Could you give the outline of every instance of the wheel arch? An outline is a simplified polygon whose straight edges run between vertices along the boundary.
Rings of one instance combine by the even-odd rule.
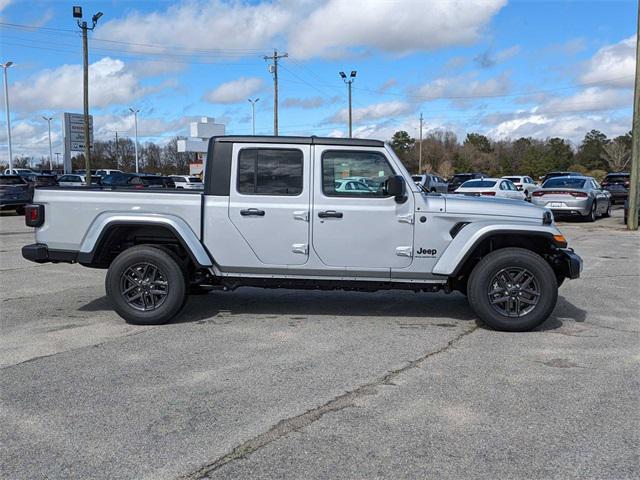
[[[204,268],[212,266],[211,259],[194,232],[184,220],[176,216],[140,215],[119,215],[103,214],[93,222],[83,240],[78,255],[78,262],[86,266],[101,268],[106,268],[117,254],[131,246],[141,244],[162,245],[175,249],[177,254],[187,257],[198,268]]]

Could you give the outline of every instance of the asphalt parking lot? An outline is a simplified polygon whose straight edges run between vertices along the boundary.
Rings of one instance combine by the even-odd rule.
[[[20,246],[34,241],[22,218],[5,214],[0,219],[1,322],[0,356],[0,479],[106,478],[111,479],[286,478],[299,479],[440,478],[532,479],[639,478],[640,474],[640,287],[640,234],[626,231],[619,208],[612,218],[590,223],[562,222],[560,228],[586,263],[582,279],[563,284],[554,314],[537,332],[513,334],[495,332],[478,325],[464,297],[458,294],[311,292],[247,289],[191,297],[178,323],[154,327],[131,326],[111,312],[104,295],[104,271],[63,264],[34,264],[21,259]]]

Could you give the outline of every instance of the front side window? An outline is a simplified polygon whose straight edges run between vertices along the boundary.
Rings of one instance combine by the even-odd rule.
[[[303,155],[300,150],[288,149],[260,149],[252,148],[241,150],[238,159],[238,170],[237,191],[242,194],[249,195],[301,195],[303,184]]]
[[[323,193],[328,196],[361,197],[385,197],[384,185],[387,178],[394,173],[386,157],[378,152],[356,151],[348,151],[325,151],[322,156],[322,183]]]

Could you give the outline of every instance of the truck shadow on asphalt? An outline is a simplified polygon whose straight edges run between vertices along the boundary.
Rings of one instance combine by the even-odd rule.
[[[231,292],[212,291],[207,294],[190,296],[183,310],[170,324],[198,322],[218,317],[232,318],[237,315],[259,315],[267,318],[294,317],[305,319],[309,316],[379,317],[406,318],[443,321],[453,320],[477,323],[479,327],[489,329],[485,325],[480,323],[469,306],[466,297],[458,293],[448,294],[415,294],[411,292],[393,292],[385,291],[376,293],[284,290],[266,290],[247,287]],[[586,319],[586,311],[575,306],[561,295],[551,317],[535,331],[555,330],[563,326],[562,318],[582,322]],[[80,312],[107,311],[112,309],[106,297],[100,297],[79,308]]]

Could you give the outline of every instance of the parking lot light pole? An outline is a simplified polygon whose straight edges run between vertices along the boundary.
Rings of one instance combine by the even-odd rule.
[[[60,163],[59,162],[59,156],[62,154],[59,152],[54,152],[54,153],[56,156],[56,167],[57,169]]]
[[[632,134],[632,156],[631,161],[630,184],[628,202],[627,229],[631,230],[638,230],[638,216],[640,180],[640,65],[637,64],[640,60],[640,36],[637,36],[636,43],[636,64],[635,79],[634,104]],[[637,21],[639,27],[640,25],[640,4],[637,11],[638,16]]]
[[[252,111],[252,135],[256,136],[255,135],[255,105],[260,99],[261,98],[256,98],[254,99],[249,99],[247,100],[251,103]]]
[[[103,12],[98,12],[92,16],[92,25],[90,28],[86,21],[82,20],[83,16],[82,7],[78,6],[73,6],[73,18],[76,18],[78,26],[82,31],[83,55],[83,86],[84,122],[84,144],[85,166],[87,174],[89,177],[89,187],[91,184],[90,145],[89,112],[88,72],[89,68],[88,61],[88,31],[94,29],[99,19],[103,16]]]
[[[348,87],[348,124],[349,138],[352,138],[352,85],[358,72],[352,70],[348,79],[346,75],[343,71],[339,72],[340,76]]]
[[[53,154],[52,150],[51,131],[51,122],[53,118],[53,117],[42,116],[42,117],[48,124],[48,130],[49,152],[49,166],[52,171],[53,169],[53,162],[52,158]]]
[[[135,141],[135,169],[136,173],[139,173],[139,167],[138,144],[138,136],[137,115],[140,111],[141,110],[130,107],[129,109],[134,115],[134,119]]]
[[[12,171],[12,144],[11,135],[10,114],[9,97],[8,88],[7,69],[13,65],[13,62],[9,61],[8,62],[1,64],[3,71],[4,86],[5,106],[6,113],[7,131],[8,157],[9,155],[8,162],[9,170]]]

